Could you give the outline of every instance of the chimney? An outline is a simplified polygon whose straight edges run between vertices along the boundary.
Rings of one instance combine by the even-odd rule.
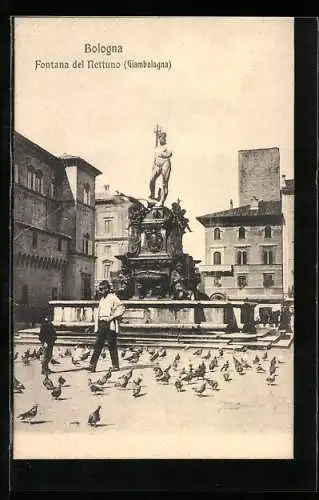
[[[104,185],[104,187],[105,191],[109,191],[110,186],[108,185]]]
[[[233,201],[234,200],[230,199],[230,209],[233,209]]]

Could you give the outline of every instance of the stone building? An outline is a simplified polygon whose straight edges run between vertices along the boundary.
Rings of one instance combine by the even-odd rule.
[[[275,147],[271,148],[267,148],[248,150],[242,150],[238,152],[239,186],[239,206],[249,205],[255,196],[258,200],[271,201],[276,201],[280,200],[280,155],[279,148]]]
[[[282,214],[280,196],[280,189],[279,152],[278,148],[239,151],[239,207],[234,208],[232,202],[229,209],[197,217],[198,221],[202,223],[205,228],[205,247],[206,251],[205,265],[200,265],[205,291],[211,298],[226,298],[231,300],[248,299],[259,302],[280,303],[283,296],[282,269]]]
[[[105,186],[104,192],[96,193],[96,216],[95,239],[95,252],[96,256],[95,271],[95,286],[104,279],[112,280],[117,274],[121,268],[121,261],[115,257],[118,255],[122,255],[128,251],[128,228],[129,224],[128,211],[131,204],[129,200],[120,195],[110,191],[109,186]]]
[[[92,297],[94,284],[95,194],[95,177],[102,173],[80,157],[71,156],[56,157],[19,133],[14,132],[14,144],[13,223],[13,292],[17,318],[23,320],[38,321],[40,313],[46,308],[49,300],[56,299],[88,299]]]
[[[286,179],[286,175],[282,175],[281,200],[282,204],[283,224],[282,229],[283,233],[282,237],[283,241],[283,291],[285,300],[293,298],[294,290],[294,179]]]

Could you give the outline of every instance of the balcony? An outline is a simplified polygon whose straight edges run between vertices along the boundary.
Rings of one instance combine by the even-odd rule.
[[[220,274],[233,275],[233,265],[229,264],[217,265],[206,264],[208,265],[201,265],[200,267],[200,271],[201,273],[212,274]]]

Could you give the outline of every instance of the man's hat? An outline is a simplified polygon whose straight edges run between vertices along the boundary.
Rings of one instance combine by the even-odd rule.
[[[108,280],[104,280],[100,282],[98,286],[100,287],[98,288],[104,288],[109,287],[107,288],[111,289],[111,285],[109,281]]]

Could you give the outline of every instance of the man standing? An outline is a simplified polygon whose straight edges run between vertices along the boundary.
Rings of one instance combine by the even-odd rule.
[[[52,357],[54,344],[57,338],[56,333],[54,326],[47,315],[42,320],[39,336],[39,339],[44,349],[42,365],[42,374],[45,375],[51,373],[51,371],[48,366],[50,361]]]
[[[119,362],[117,348],[117,335],[119,331],[119,319],[123,316],[125,309],[118,298],[114,293],[111,293],[111,284],[105,280],[99,284],[99,290],[102,296],[98,306],[97,317],[95,325],[95,333],[97,333],[97,339],[94,347],[94,351],[90,360],[89,371],[95,372],[97,363],[106,340],[107,340],[109,350],[112,363],[112,371],[116,371],[119,370]]]

